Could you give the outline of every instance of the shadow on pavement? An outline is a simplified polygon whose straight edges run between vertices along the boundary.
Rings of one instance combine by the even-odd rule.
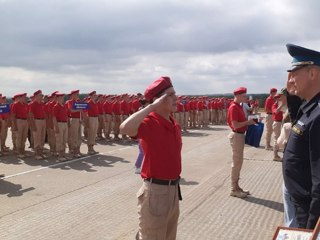
[[[257,204],[262,205],[264,206],[280,212],[283,212],[283,203],[277,202],[270,200],[258,198],[253,196],[250,196],[244,199],[245,201]]]
[[[3,179],[0,179],[0,195],[7,195],[7,197],[16,197],[21,196],[26,192],[31,191],[36,189],[34,187],[30,187],[25,189],[22,188],[22,185],[18,184],[15,184],[7,181]]]
[[[181,178],[180,181],[180,185],[198,185],[199,183],[195,181],[188,181],[183,178]]]
[[[183,131],[182,136],[189,137],[198,137],[209,136],[209,134],[197,132],[184,132]]]

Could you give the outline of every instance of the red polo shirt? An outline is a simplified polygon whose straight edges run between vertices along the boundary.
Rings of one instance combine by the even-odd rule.
[[[91,98],[88,102],[88,110],[87,110],[89,118],[90,117],[96,117],[100,114],[99,113],[97,102],[96,104]]]
[[[247,130],[247,126],[245,126],[241,128],[234,128],[232,124],[232,121],[242,122],[247,121],[245,114],[242,107],[239,103],[233,102],[232,102],[228,110],[227,121],[228,119],[228,124],[233,131],[245,132]]]
[[[68,120],[68,110],[66,106],[64,105],[60,105],[58,102],[53,108],[53,117],[55,117],[58,122],[67,122]]]
[[[137,112],[142,105],[141,104],[139,100],[138,99],[134,99],[132,102],[132,106],[133,112]]]
[[[172,180],[179,178],[181,171],[181,152],[182,146],[181,131],[180,127],[171,116],[170,118],[170,122],[161,116],[153,112],[147,116],[139,126],[137,138],[141,139],[141,144],[145,155],[141,173],[142,178],[152,178]]]
[[[282,122],[283,118],[283,112],[281,111],[280,110],[277,114],[276,111],[277,107],[278,109],[278,104],[276,103],[275,102],[272,106],[272,118],[273,120],[278,122]]]
[[[274,99],[270,96],[266,99],[264,109],[265,113],[271,114],[272,112],[272,106],[274,103]]]
[[[20,102],[17,102],[12,105],[12,113],[16,115],[14,116],[19,119],[27,119],[28,115],[28,111],[29,109],[28,105]]]
[[[45,119],[46,115],[45,110],[44,103],[39,102],[35,101],[33,102],[31,102],[29,106],[30,106],[29,112],[30,111],[32,113],[34,118],[37,119]]]
[[[67,102],[65,104],[68,110],[68,114],[70,118],[80,118],[80,111],[74,111],[73,109],[73,105],[75,102],[79,102],[76,100],[67,100]],[[75,112],[72,112],[73,111]]]
[[[129,103],[123,100],[123,101],[120,102],[120,106],[121,112],[123,115],[130,115],[130,107]]]
[[[112,110],[113,114],[117,115],[121,115],[120,108],[120,102],[118,101],[116,101],[112,103]]]
[[[112,112],[112,106],[111,102],[106,101],[103,105],[105,114],[110,114],[111,116]]]

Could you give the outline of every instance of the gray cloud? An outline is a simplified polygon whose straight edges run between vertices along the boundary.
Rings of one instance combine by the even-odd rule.
[[[272,1],[238,0],[215,1],[211,0],[186,1],[178,0],[162,0],[148,1],[120,0],[116,2],[107,0],[74,0],[60,1],[48,0],[44,1],[36,0],[0,0],[0,55],[0,77],[4,87],[2,91],[11,94],[21,90],[42,88],[48,92],[56,90],[69,91],[75,87],[85,91],[96,89],[108,92],[142,92],[149,82],[161,75],[171,75],[177,91],[183,94],[198,94],[230,92],[239,85],[247,86],[251,92],[265,92],[272,86],[280,87],[284,85],[286,75],[285,71],[291,60],[286,52],[285,43],[292,42],[320,50],[319,45],[318,15],[319,3],[315,0],[308,1],[308,4],[297,0]],[[21,84],[17,86],[10,84],[17,81]]]

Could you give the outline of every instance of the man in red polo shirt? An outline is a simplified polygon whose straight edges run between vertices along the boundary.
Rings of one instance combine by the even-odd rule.
[[[232,130],[228,136],[232,150],[232,157],[233,163],[232,161],[231,178],[231,189],[230,196],[242,198],[246,197],[250,194],[249,191],[244,191],[239,185],[240,172],[242,167],[243,161],[244,150],[245,140],[245,131],[247,130],[247,126],[257,123],[253,119],[249,120],[246,118],[242,107],[239,103],[246,101],[246,95],[247,89],[243,87],[234,90],[234,99],[229,108],[227,118],[228,124],[231,129]]]
[[[271,136],[273,131],[272,128],[273,121],[272,118],[272,106],[274,103],[274,96],[276,95],[277,91],[277,89],[275,88],[271,88],[270,90],[270,94],[266,100],[265,103],[264,110],[266,115],[265,122],[266,136],[265,134],[266,140],[266,144],[265,149],[268,150],[272,150],[272,147],[270,143],[271,141]]]
[[[53,112],[52,115],[55,134],[56,140],[56,147],[58,154],[58,161],[62,162],[68,160],[68,157],[67,157],[65,152],[66,146],[68,139],[68,120],[69,122],[68,114],[68,110],[66,106],[64,104],[64,94],[62,93],[57,92],[56,95],[55,93],[57,102],[53,108]]]
[[[12,130],[17,133],[15,138],[16,140],[16,146],[18,154],[18,157],[21,158],[25,157],[25,143],[27,138],[28,132],[28,105],[26,102],[26,93],[22,93],[24,94],[20,94],[16,95],[15,99],[18,100],[12,106]]]
[[[171,113],[176,111],[177,105],[177,97],[169,77],[161,77],[148,86],[145,92],[145,99],[151,103],[148,106],[133,114],[125,121],[120,126],[121,133],[140,139],[141,144],[145,155],[141,175],[144,180],[143,185],[138,192],[137,197],[138,197],[139,231],[137,235],[137,239],[176,239],[177,227],[179,212],[179,199],[181,199],[179,184],[181,169],[181,150],[182,146],[181,135],[181,128],[172,117]]]
[[[278,154],[279,149],[279,145],[277,144],[277,140],[279,137],[281,132],[283,116],[283,108],[286,104],[286,96],[283,94],[276,94],[274,97],[275,102],[272,107],[272,115],[273,125],[272,125],[274,136],[274,143],[273,150],[274,154],[273,161],[282,161],[282,159]]]
[[[69,123],[68,134],[68,142],[69,150],[73,156],[78,158],[81,157],[80,147],[81,145],[81,110],[78,110],[74,109],[74,104],[79,101],[79,90],[75,90],[70,92],[70,99],[66,101],[65,105],[67,106],[69,119],[70,125]]]
[[[96,91],[92,91],[89,95],[88,105],[87,116],[87,120],[86,120],[88,128],[88,138],[87,142],[88,150],[88,154],[91,155],[98,153],[98,152],[94,150],[94,145],[96,144],[96,140],[98,127],[98,119],[99,111],[97,103],[97,96]]]
[[[43,102],[43,95],[41,90],[38,90],[33,94],[34,98],[33,102],[30,105],[29,113],[30,117],[30,121],[33,139],[34,143],[35,157],[36,160],[41,160],[47,157],[43,153],[44,148],[46,131],[46,117],[45,106]]]

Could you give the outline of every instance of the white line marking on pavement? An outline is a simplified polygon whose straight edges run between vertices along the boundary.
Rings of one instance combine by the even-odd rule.
[[[133,146],[127,146],[129,147],[125,147],[113,150],[103,153],[99,153],[94,155],[90,155],[79,158],[72,160],[67,161],[58,163],[44,167],[33,169],[28,171],[22,172],[16,174],[10,175],[0,178],[1,179],[6,179],[22,175],[38,171],[45,169],[52,168],[58,166],[75,162],[89,158],[95,156],[100,155],[104,155],[112,153],[118,151],[122,151],[132,147]]]

